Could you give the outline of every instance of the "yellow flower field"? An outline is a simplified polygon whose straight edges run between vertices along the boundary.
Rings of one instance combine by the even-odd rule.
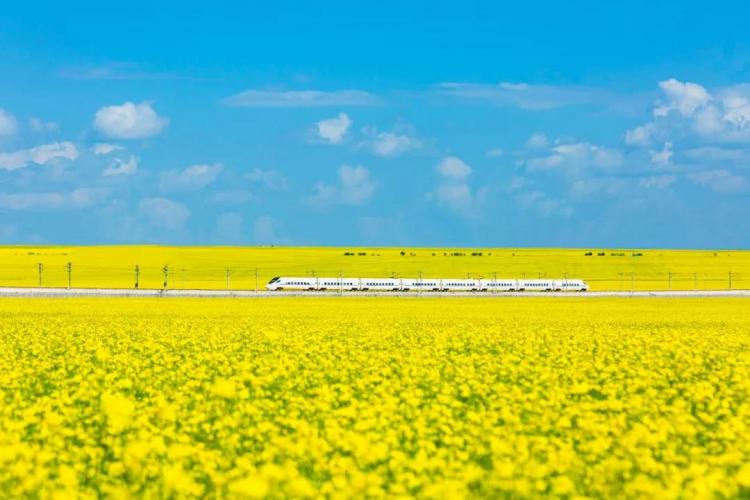
[[[440,498],[516,496],[701,497],[749,495],[750,489],[750,309],[743,299],[430,299],[416,298],[202,299],[0,299],[0,496],[111,497],[308,497],[419,496]]]
[[[76,287],[100,287],[133,288],[137,279],[141,288],[160,288],[164,286],[166,267],[167,289],[262,289],[273,276],[299,276],[400,277],[491,278],[495,276],[515,279],[528,278],[579,278],[587,281],[592,290],[697,290],[750,289],[750,251],[734,250],[589,249],[433,248],[257,247],[173,247],[140,245],[142,246],[36,247],[22,246],[0,247],[0,286],[39,286],[58,287],[68,286],[67,263],[71,264],[71,286]]]

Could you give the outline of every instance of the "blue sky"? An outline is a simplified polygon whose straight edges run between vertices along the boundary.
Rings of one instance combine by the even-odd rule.
[[[0,243],[114,244],[119,243],[348,245],[709,247],[748,248],[750,225],[750,6],[745,2],[531,2],[503,5],[499,2],[328,2],[210,3],[130,1],[111,8],[104,2],[14,2],[0,11]]]

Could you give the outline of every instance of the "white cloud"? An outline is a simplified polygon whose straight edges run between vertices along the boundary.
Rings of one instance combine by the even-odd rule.
[[[79,152],[74,144],[70,142],[57,142],[18,151],[10,153],[0,153],[0,170],[5,170],[10,171],[26,167],[31,163],[42,165],[59,160],[74,160],[79,157]]]
[[[280,173],[274,170],[266,170],[255,168],[246,174],[245,173],[245,178],[254,183],[260,183],[270,190],[283,191],[288,188],[287,179]]]
[[[352,122],[346,113],[342,112],[337,116],[333,118],[322,120],[316,123],[317,133],[320,138],[332,144],[339,144],[342,142],[350,127]]]
[[[439,203],[448,206],[457,211],[464,211],[470,209],[474,201],[474,196],[469,185],[462,183],[456,184],[443,184],[438,186],[434,193],[435,197]]]
[[[158,115],[149,102],[143,102],[138,104],[127,102],[121,105],[113,105],[100,108],[95,114],[94,127],[105,136],[117,139],[139,139],[154,136],[161,132],[169,123],[168,119]]]
[[[533,133],[526,142],[525,147],[529,149],[540,149],[545,148],[549,145],[549,141],[547,137],[544,133]]]
[[[732,124],[736,127],[742,129],[750,128],[750,99],[744,96],[732,95],[728,95],[722,100],[725,111],[724,119]]]
[[[397,156],[406,152],[420,147],[420,142],[415,138],[405,135],[388,132],[380,132],[370,143],[372,152],[377,156],[384,157],[388,157]]]
[[[171,230],[181,229],[186,223],[190,216],[190,212],[184,205],[165,198],[156,197],[143,199],[139,203],[139,215],[153,227]]]
[[[652,135],[654,132],[654,123],[647,123],[626,131],[625,138],[626,144],[636,146],[647,146],[651,141]]]
[[[703,107],[711,101],[712,97],[704,87],[698,84],[687,82],[681,82],[673,78],[665,81],[659,82],[659,86],[664,92],[667,99],[667,102],[655,108],[653,112],[656,117],[665,116],[671,111],[676,111],[683,116],[690,116],[699,108]]]
[[[8,136],[13,135],[17,132],[18,126],[17,121],[14,116],[9,113],[0,107],[0,136]]]
[[[322,182],[315,185],[313,188],[315,192],[311,200],[314,204],[323,205],[331,204],[354,205],[359,205],[363,204],[371,199],[377,187],[377,182],[371,179],[369,171],[364,166],[352,166],[344,165],[339,168],[339,179],[337,185],[330,185]]]
[[[160,190],[164,192],[184,192],[195,191],[203,188],[214,182],[223,169],[223,165],[219,163],[212,164],[201,164],[193,165],[181,170],[176,169],[163,172],[160,178]]]
[[[261,90],[248,90],[224,99],[224,105],[236,107],[314,107],[337,106],[369,106],[378,104],[380,99],[366,91],[358,90],[322,91],[318,90],[286,91]]]
[[[472,172],[471,167],[458,157],[446,157],[436,165],[435,170],[440,174],[441,180],[433,192],[428,194],[428,199],[434,199],[439,204],[447,207],[465,216],[471,216],[475,214],[478,207],[484,200],[487,190],[483,187],[475,193],[468,184],[468,179]]]
[[[693,141],[750,142],[750,87],[743,85],[720,89],[713,95],[704,87],[696,83],[681,82],[674,78],[658,83],[664,94],[664,99],[656,104],[653,111],[654,120],[626,132],[625,140],[627,144],[637,146],[647,146],[656,139],[665,140],[680,139]]]
[[[112,165],[108,167],[103,171],[102,175],[106,177],[125,175],[132,175],[136,173],[138,169],[139,161],[138,157],[132,155],[126,160],[124,160],[119,158],[115,159]]]
[[[449,83],[440,83],[433,89],[440,95],[463,99],[469,101],[482,102],[500,106],[508,106],[531,110],[545,110],[558,108],[566,106],[590,103],[597,99],[597,93],[591,89],[579,87],[565,87],[559,86],[501,82],[497,84]]]
[[[747,190],[748,184],[747,179],[742,176],[734,174],[727,170],[723,169],[718,169],[688,174],[687,177],[693,182],[705,186],[716,192],[725,193],[739,192]]]
[[[673,156],[672,146],[672,142],[666,142],[664,145],[662,150],[658,151],[651,151],[651,162],[652,164],[661,166],[669,164],[672,156]]]
[[[436,167],[437,171],[444,177],[452,179],[462,180],[469,176],[472,172],[472,168],[459,158],[457,157],[446,157]]]
[[[246,190],[239,189],[233,190],[220,191],[213,194],[210,199],[216,203],[228,205],[242,205],[251,202],[256,199],[252,192]]]
[[[126,149],[122,146],[108,143],[98,143],[94,145],[93,150],[94,154],[99,155],[106,155],[116,151]]]
[[[29,124],[32,129],[37,132],[52,132],[57,131],[59,127],[56,123],[52,122],[46,122],[40,119],[32,116],[29,120]]]
[[[639,185],[644,188],[649,189],[664,189],[672,185],[676,181],[676,177],[673,175],[661,175],[657,176],[652,176],[644,177],[639,180]]]
[[[493,148],[488,150],[485,154],[486,157],[491,158],[495,158],[503,156],[506,152],[501,148]]]
[[[516,195],[515,199],[522,209],[533,210],[545,217],[553,215],[558,215],[565,218],[570,217],[573,213],[573,209],[564,202],[564,201],[549,197],[545,192],[538,190],[522,192]]]
[[[398,122],[392,131],[378,132],[377,127],[366,127],[361,131],[368,138],[361,143],[359,147],[364,147],[377,157],[394,157],[399,156],[409,151],[421,148],[422,144],[421,141],[412,135],[413,127],[407,123]]]
[[[101,188],[80,188],[68,193],[60,192],[37,192],[15,193],[0,193],[0,208],[19,211],[30,210],[69,209],[82,208],[86,208],[102,202],[109,195],[109,190]]]
[[[606,169],[616,168],[624,164],[624,156],[620,150],[592,144],[585,142],[562,144],[552,147],[549,155],[530,159],[525,162],[530,170],[544,170],[556,168],[578,171],[591,167]]]

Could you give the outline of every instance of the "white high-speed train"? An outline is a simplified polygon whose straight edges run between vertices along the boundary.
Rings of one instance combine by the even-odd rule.
[[[326,290],[341,291],[461,291],[474,292],[505,291],[509,292],[522,291],[537,291],[541,292],[562,291],[588,291],[589,287],[585,281],[578,279],[478,279],[427,278],[417,279],[387,278],[349,278],[327,277],[274,277],[268,283],[266,287],[269,291],[285,290],[322,291]]]

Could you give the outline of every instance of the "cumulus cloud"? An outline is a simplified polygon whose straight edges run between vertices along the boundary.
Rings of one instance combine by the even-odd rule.
[[[49,121],[44,121],[36,117],[30,117],[29,120],[29,124],[32,130],[36,132],[52,132],[57,131],[59,127],[56,123]]]
[[[567,144],[560,144],[551,148],[548,155],[529,159],[525,163],[530,170],[565,169],[576,171],[591,167],[606,169],[614,168],[622,166],[624,162],[624,155],[620,150],[592,144],[587,142]]]
[[[13,135],[17,132],[18,126],[17,121],[14,116],[9,113],[0,107],[0,136],[8,136]]]
[[[276,191],[283,191],[288,188],[287,179],[280,173],[274,170],[266,170],[255,168],[246,174],[245,173],[245,178],[251,182],[263,184],[268,189]]]
[[[31,163],[43,165],[60,160],[75,160],[80,155],[74,143],[65,141],[67,142],[57,142],[9,153],[0,153],[0,170],[10,171],[27,167]]]
[[[323,140],[331,144],[339,144],[342,142],[350,127],[352,122],[346,113],[342,112],[337,116],[333,118],[322,120],[316,123],[317,135]]]
[[[672,146],[672,142],[666,142],[663,147],[661,151],[651,151],[651,162],[652,164],[661,166],[669,164],[672,156],[673,156]]]
[[[471,167],[458,157],[452,156],[443,159],[436,165],[435,169],[440,176],[440,182],[433,192],[428,194],[428,199],[433,199],[438,203],[464,215],[475,215],[477,206],[483,202],[486,192],[484,188],[474,192],[468,183],[468,179],[472,172]]]
[[[32,210],[68,209],[85,208],[90,207],[103,201],[109,193],[109,190],[102,188],[80,188],[70,192],[35,192],[13,193],[0,193],[0,208],[17,211]]]
[[[132,175],[136,173],[138,169],[139,161],[138,157],[132,155],[126,160],[118,158],[114,160],[113,164],[105,169],[102,173],[103,176],[108,177],[126,175]]]
[[[690,116],[699,108],[703,107],[711,101],[712,97],[703,86],[689,82],[681,82],[673,78],[659,82],[659,86],[663,91],[666,98],[666,102],[656,107],[653,112],[654,116],[665,116],[671,111],[676,111],[684,116]]]
[[[647,123],[626,131],[625,136],[625,140],[626,144],[634,146],[646,146],[650,144],[652,135],[655,127],[653,123]]]
[[[360,90],[344,90],[332,91],[310,90],[292,91],[254,90],[245,91],[229,97],[223,101],[225,105],[235,107],[316,107],[339,106],[369,106],[379,104],[379,99],[371,93]]]
[[[165,198],[156,197],[152,198],[145,198],[140,201],[138,210],[140,217],[147,221],[149,225],[158,228],[170,230],[177,230],[182,228],[187,222],[190,216],[190,212],[184,205]]]
[[[107,155],[111,153],[116,151],[126,149],[119,145],[112,144],[108,143],[96,143],[92,149],[95,155]]]
[[[716,192],[723,193],[730,193],[744,191],[748,188],[748,182],[746,178],[724,169],[718,169],[692,173],[687,175],[688,179],[695,183],[706,187]]]
[[[338,175],[338,184],[317,183],[313,188],[314,194],[311,200],[313,204],[320,205],[338,204],[347,205],[360,205],[365,203],[371,199],[377,187],[377,182],[372,179],[368,170],[362,166],[353,166],[343,165],[339,168]]]
[[[149,137],[159,134],[162,130],[168,126],[169,120],[157,114],[150,102],[144,102],[137,104],[129,101],[121,105],[113,105],[100,108],[95,115],[94,126],[102,135],[116,139],[137,139]]]
[[[218,162],[213,164],[199,164],[190,166],[184,169],[176,169],[163,172],[160,178],[160,190],[164,192],[186,192],[199,190],[214,182],[218,176],[223,170],[224,166]]]
[[[413,135],[413,127],[409,124],[403,121],[399,121],[391,131],[378,131],[376,127],[366,127],[361,129],[366,139],[360,143],[360,146],[368,150],[377,157],[394,157],[399,156],[409,151],[418,149],[422,147],[422,142]]]
[[[656,141],[667,141],[674,137],[693,141],[750,142],[750,87],[741,85],[720,89],[713,93],[701,85],[693,82],[682,82],[673,78],[658,83],[663,95],[653,108],[653,121],[638,126],[626,132],[625,137],[626,143],[633,146],[648,146]]]
[[[472,172],[471,167],[458,157],[452,157],[445,157],[436,167],[437,170],[443,177],[451,179],[462,180],[469,176]]]

